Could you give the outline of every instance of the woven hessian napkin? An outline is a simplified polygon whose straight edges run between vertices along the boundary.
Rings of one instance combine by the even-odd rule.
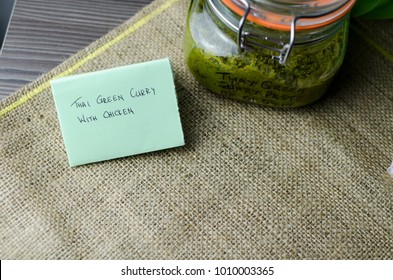
[[[314,104],[300,109],[280,110],[240,103],[216,96],[200,86],[186,68],[182,51],[183,36],[189,0],[157,0],[127,22],[74,56],[52,71],[0,103],[0,259],[391,259],[393,255],[393,179],[386,172],[393,158],[393,59],[376,42],[351,31],[348,53],[343,66],[326,96]],[[157,59],[169,56],[172,63],[186,143],[183,147],[71,168],[68,163],[49,83],[53,77],[92,71]],[[393,43],[391,26],[380,33]]]

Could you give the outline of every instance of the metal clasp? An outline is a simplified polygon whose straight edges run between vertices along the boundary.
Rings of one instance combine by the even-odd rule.
[[[271,59],[277,60],[281,65],[285,65],[292,49],[294,45],[295,40],[296,26],[296,21],[301,17],[294,17],[291,23],[290,39],[289,43],[285,44],[284,42],[270,38],[266,36],[260,36],[254,35],[248,32],[243,32],[244,25],[249,14],[251,9],[250,3],[246,0],[240,0],[245,6],[245,10],[244,14],[240,20],[238,28],[237,41],[239,52],[241,52],[245,50],[252,51],[252,48],[249,47],[249,45],[265,48],[278,53],[278,55],[273,55]],[[277,48],[247,40],[247,38],[254,38],[273,43],[281,47],[282,48]]]
[[[331,13],[339,9],[345,5],[350,1],[348,0],[342,4],[332,11],[327,12],[323,13],[317,13],[309,15],[294,16],[291,22],[289,43],[285,43],[281,41],[266,37],[266,36],[255,35],[248,32],[243,31],[246,20],[251,10],[250,3],[246,0],[238,0],[245,6],[244,13],[239,22],[238,28],[237,41],[239,52],[241,52],[245,50],[252,51],[252,48],[249,47],[250,45],[260,47],[271,50],[278,53],[278,55],[273,55],[271,59],[277,60],[281,65],[285,65],[291,52],[293,48],[295,43],[296,33],[296,24],[299,19],[304,18],[314,18],[323,16]],[[282,48],[277,48],[247,40],[247,38],[253,38],[273,43]]]

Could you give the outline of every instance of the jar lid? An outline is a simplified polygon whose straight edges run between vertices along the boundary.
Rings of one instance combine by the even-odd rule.
[[[243,16],[245,12],[245,6],[244,1],[248,1],[251,9],[247,19],[262,26],[277,30],[290,31],[292,22],[295,17],[300,17],[296,24],[296,31],[307,30],[319,28],[327,25],[338,20],[350,12],[356,1],[357,0],[221,0],[229,9],[241,16]]]

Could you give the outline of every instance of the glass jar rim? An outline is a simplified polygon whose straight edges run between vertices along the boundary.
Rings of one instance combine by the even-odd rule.
[[[275,0],[245,0],[241,1],[237,0],[221,0],[222,3],[231,10],[240,16],[243,16],[246,8],[241,6],[244,1],[248,1],[251,9],[247,19],[248,20],[256,24],[272,29],[284,31],[290,31],[291,27],[291,24],[295,17],[300,17],[296,24],[296,31],[311,30],[326,26],[337,21],[349,13],[356,2],[356,0],[339,1],[335,0],[305,0],[301,1]]]

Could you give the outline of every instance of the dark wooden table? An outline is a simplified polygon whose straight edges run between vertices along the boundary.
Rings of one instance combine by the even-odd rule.
[[[105,34],[129,18],[153,0],[22,0],[17,0],[8,31],[0,57],[0,99],[4,98],[35,79],[42,74],[49,71],[69,57]]]

